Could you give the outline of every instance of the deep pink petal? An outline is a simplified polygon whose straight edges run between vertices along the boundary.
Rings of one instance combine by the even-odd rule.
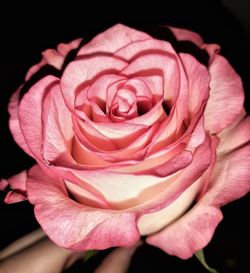
[[[31,87],[28,93],[26,93],[21,102],[19,108],[19,114],[20,126],[22,131],[24,135],[25,140],[32,154],[37,160],[41,159],[42,135],[43,135],[42,130],[42,110],[43,102],[44,98],[54,85],[58,84],[58,79],[53,76],[47,76],[41,80]]]
[[[228,126],[236,117],[240,112],[242,110],[244,98],[244,93],[241,79],[228,62],[225,58],[217,54],[214,59],[209,68],[209,71],[211,76],[210,91],[210,95],[205,111],[205,126],[207,130],[211,133],[218,133]]]
[[[28,187],[28,195],[29,199],[35,206],[35,216],[45,232],[57,245],[75,250],[103,249],[115,246],[121,246],[123,247],[132,245],[139,240],[139,234],[135,222],[135,216],[133,213],[125,212],[118,213],[107,210],[100,210],[77,203],[68,197],[62,181],[48,177],[43,173],[39,167],[35,167],[29,172]]]
[[[116,25],[110,28],[96,36],[89,43],[85,45],[79,50],[78,55],[83,55],[90,54],[98,52],[111,53],[113,53],[119,49],[135,41],[145,40],[146,39],[151,38],[149,35],[143,32],[131,28],[121,24],[116,24]]]

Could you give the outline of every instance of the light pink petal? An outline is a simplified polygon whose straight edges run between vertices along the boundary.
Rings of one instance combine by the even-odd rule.
[[[70,51],[77,48],[80,44],[82,40],[81,38],[73,40],[69,43],[66,44],[62,43],[58,45],[57,50],[52,49],[48,49],[43,52],[42,53],[43,58],[42,59],[39,63],[31,67],[27,73],[25,79],[27,81],[38,71],[45,65],[48,64],[53,66],[59,70],[62,68],[64,62],[66,57]]]
[[[240,149],[233,151],[217,160],[210,182],[209,187],[207,191],[193,208],[186,214],[164,230],[147,238],[147,242],[160,248],[172,255],[175,255],[184,259],[190,258],[196,251],[202,249],[209,243],[218,224],[222,219],[222,214],[219,207],[227,203],[243,196],[250,191],[250,170],[249,166],[250,154],[250,146],[249,144]]]
[[[28,193],[29,199],[35,206],[35,216],[45,232],[57,245],[77,251],[82,250],[103,249],[115,246],[121,246],[123,247],[132,245],[139,240],[139,234],[135,222],[135,214],[128,212],[123,212],[119,213],[106,210],[100,210],[80,204],[70,199],[67,195],[62,183],[60,180],[49,178],[43,173],[39,167],[35,167],[29,172],[28,187]]]
[[[29,148],[33,155],[37,160],[41,159],[42,135],[42,108],[43,102],[45,95],[49,92],[52,87],[58,83],[58,79],[53,76],[47,76],[41,80],[31,87],[28,93],[26,93],[21,102],[19,108],[19,114],[20,126],[22,131],[24,135],[25,140]]]
[[[43,102],[42,112],[43,134],[43,144],[41,154],[42,152],[43,157],[46,162],[53,162],[55,159],[63,154],[71,153],[72,140],[73,136],[73,129],[71,113],[70,113],[65,104],[61,92],[60,88],[59,83],[52,87],[49,93],[46,97]]]
[[[8,111],[10,115],[9,124],[10,130],[14,139],[19,146],[28,154],[31,155],[31,153],[28,146],[27,145],[23,135],[22,131],[20,127],[19,115],[18,110],[19,112],[19,100],[20,92],[22,88],[22,85],[11,97],[8,107]]]
[[[126,62],[119,59],[104,55],[97,55],[92,57],[84,58],[79,57],[75,61],[71,62],[66,68],[61,79],[61,83],[62,93],[64,97],[66,105],[68,106],[71,111],[74,109],[75,99],[76,95],[76,91],[80,91],[84,84],[90,84],[92,80],[97,80],[97,78],[103,75],[108,74],[113,74],[117,73],[124,68],[127,64]]]
[[[113,53],[119,49],[135,41],[145,40],[146,39],[151,38],[148,34],[131,28],[121,24],[116,24],[116,25],[110,28],[96,36],[89,43],[85,45],[79,50],[78,55],[83,55],[90,54],[98,52],[111,53]]]
[[[211,74],[210,93],[210,97],[207,104],[205,111],[205,126],[208,131],[213,134],[221,132],[225,128],[233,121],[240,112],[242,110],[244,98],[244,93],[243,89],[242,82],[239,76],[224,57],[217,55],[214,59],[209,68],[210,76]]]
[[[178,41],[190,41],[192,42],[199,47],[201,47],[203,45],[203,41],[202,37],[198,34],[192,31],[185,29],[178,28],[174,27],[169,27],[168,25],[168,27],[174,35]]]

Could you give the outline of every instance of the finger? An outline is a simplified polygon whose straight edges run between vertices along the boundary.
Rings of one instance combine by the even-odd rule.
[[[36,230],[24,236],[12,243],[8,246],[2,250],[0,252],[0,260],[7,258],[7,257],[12,255],[17,252],[22,250],[27,247],[31,246],[31,245],[45,237],[45,235],[41,228]]]
[[[69,250],[61,248],[52,243],[49,239],[45,238],[22,250],[16,253],[1,261],[0,268],[0,273],[4,272],[5,273],[24,273],[28,272],[37,273],[58,273],[62,272],[65,268],[69,267],[76,259],[84,255],[81,253],[75,253]]]
[[[127,248],[118,248],[116,249],[108,255],[94,273],[123,273],[127,272],[132,257],[136,250],[142,243],[143,242],[138,242],[137,244],[131,247]]]

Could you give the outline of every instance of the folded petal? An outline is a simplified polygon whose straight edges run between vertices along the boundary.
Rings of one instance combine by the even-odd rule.
[[[53,179],[48,177],[42,172],[40,168],[36,166],[30,170],[27,185],[29,199],[35,206],[35,216],[45,232],[57,245],[74,250],[104,249],[115,246],[121,246],[123,247],[132,245],[139,240],[139,234],[135,222],[135,214],[128,212],[113,212],[109,210],[100,210],[77,203],[68,196],[65,188],[63,182],[57,179]]]
[[[239,76],[234,70],[225,58],[219,55],[216,55],[209,68],[210,76],[211,74],[210,92],[210,96],[204,113],[205,119],[205,126],[208,131],[212,134],[221,132],[225,128],[230,124],[231,124],[243,108],[244,97],[244,93],[243,89],[242,82]]]

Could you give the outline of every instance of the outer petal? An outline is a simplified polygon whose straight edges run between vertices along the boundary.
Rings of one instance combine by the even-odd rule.
[[[51,65],[60,70],[62,67],[66,57],[70,51],[77,48],[80,44],[82,40],[82,39],[79,38],[74,40],[67,44],[62,43],[58,45],[57,50],[52,49],[48,49],[43,52],[42,53],[43,57],[41,61],[37,64],[31,67],[28,71],[25,78],[26,82],[28,80],[38,71],[45,65],[47,64]]]
[[[9,124],[10,130],[14,139],[19,146],[28,154],[32,156],[32,155],[27,145],[21,129],[20,126],[19,115],[18,110],[19,112],[19,97],[22,86],[21,86],[11,97],[8,107],[8,109],[10,116]]]
[[[29,200],[35,205],[35,214],[38,220],[45,232],[57,245],[75,250],[103,249],[115,246],[121,246],[123,247],[132,245],[139,240],[139,234],[135,222],[135,214],[127,212],[123,212],[119,213],[114,211],[100,210],[82,205],[70,199],[67,195],[63,182],[59,180],[50,178],[45,175],[38,166],[30,169],[27,187]]]
[[[249,166],[250,156],[250,144],[240,149],[232,152],[226,155],[216,162],[215,169],[212,176],[208,190],[194,207],[184,216],[162,231],[154,235],[150,236],[147,240],[148,243],[159,247],[171,255],[175,255],[181,258],[186,259],[192,256],[194,252],[201,249],[207,245],[211,239],[215,229],[218,224],[222,219],[222,214],[219,208],[221,205],[239,198],[245,195],[250,189],[250,170]]]
[[[205,117],[205,127],[211,134],[218,133],[228,126],[233,121],[243,108],[244,97],[244,93],[241,79],[224,57],[217,55],[214,59],[209,68],[209,71],[211,76],[210,91],[210,97],[207,104],[204,115]]]
[[[24,138],[29,148],[32,153],[32,156],[39,160],[40,160],[41,156],[40,151],[41,151],[42,143],[42,107],[44,98],[46,95],[55,84],[57,84],[58,80],[55,76],[47,76],[32,86],[28,93],[26,93],[22,100],[20,104],[19,110],[19,114],[20,126],[22,131],[24,135]]]

